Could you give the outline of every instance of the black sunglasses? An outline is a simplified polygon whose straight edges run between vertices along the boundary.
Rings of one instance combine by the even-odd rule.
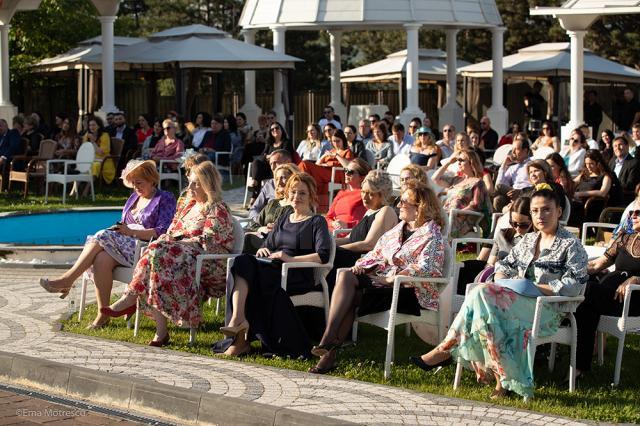
[[[346,174],[344,175],[351,176],[355,174],[358,173],[357,171],[349,169],[346,169],[344,173]]]
[[[629,217],[631,217],[635,215],[636,216],[640,216],[640,209],[638,210],[633,210],[629,211]]]
[[[533,224],[530,222],[519,222],[509,221],[510,225],[514,228],[522,228],[526,229],[530,227]]]

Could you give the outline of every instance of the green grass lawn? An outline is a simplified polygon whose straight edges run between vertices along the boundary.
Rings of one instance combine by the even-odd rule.
[[[572,394],[561,383],[568,370],[568,350],[561,346],[554,373],[549,373],[545,363],[536,364],[535,375],[537,383],[535,397],[528,405],[519,397],[513,396],[500,401],[499,405],[533,410],[552,414],[610,422],[640,422],[640,410],[637,405],[640,394],[640,384],[637,379],[640,368],[640,335],[627,337],[620,387],[611,388],[617,341],[609,338],[603,367],[594,365],[591,374],[578,382],[578,390]],[[339,355],[339,367],[331,374],[340,377],[375,383],[382,383],[418,391],[487,402],[492,388],[475,383],[474,374],[465,370],[461,386],[456,392],[452,389],[455,367],[451,366],[434,375],[426,373],[409,363],[408,356],[426,352],[430,348],[413,334],[409,337],[405,337],[404,326],[396,330],[395,361],[390,381],[384,380],[383,372],[386,338],[384,330],[362,324],[359,329],[358,343],[341,351]],[[80,324],[77,320],[77,315],[63,322],[63,331],[114,340],[129,342],[146,345],[154,336],[154,323],[145,317],[141,322],[139,337],[133,338],[133,330],[127,329],[122,319],[116,319],[104,330],[92,331],[84,330],[96,313],[95,304],[87,307],[84,319]],[[199,330],[194,347],[188,345],[189,331],[172,327],[170,349],[211,356],[210,345],[223,337],[218,328],[223,325],[223,314],[215,316],[215,304],[204,308],[204,326]],[[278,358],[268,359],[256,354],[242,358],[242,362],[254,363],[283,368],[304,371],[315,364],[315,360],[298,360]]]

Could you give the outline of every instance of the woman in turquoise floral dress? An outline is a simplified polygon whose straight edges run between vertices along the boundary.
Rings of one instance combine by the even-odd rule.
[[[531,332],[536,302],[536,298],[520,295],[508,288],[492,283],[477,286],[468,294],[460,311],[454,320],[443,342],[431,351],[419,357],[410,357],[414,364],[427,371],[439,366],[450,364],[452,358],[461,358],[465,366],[473,369],[479,382],[487,383],[494,377],[497,384],[490,398],[500,398],[510,391],[526,397],[532,397],[534,388],[532,362],[528,357],[527,344]],[[587,255],[579,240],[558,224],[562,213],[558,196],[547,184],[546,187],[536,190],[531,197],[531,216],[537,232],[526,234],[504,259],[496,263],[496,279],[513,278],[527,278],[533,282],[543,295],[577,296],[587,281]],[[560,314],[551,307],[545,306],[542,311],[540,337],[554,335],[560,324]]]
[[[115,317],[135,312],[137,299],[142,310],[156,321],[156,335],[149,346],[165,346],[169,340],[167,319],[182,327],[197,327],[201,321],[200,302],[206,297],[220,297],[225,293],[226,271],[224,259],[204,264],[199,288],[195,284],[196,257],[202,253],[220,254],[231,253],[234,244],[232,215],[221,198],[221,178],[213,163],[207,161],[190,168],[188,194],[179,206],[167,233],[162,235],[147,248],[136,265],[132,280],[123,296],[109,307],[101,307],[101,313],[108,316]]]

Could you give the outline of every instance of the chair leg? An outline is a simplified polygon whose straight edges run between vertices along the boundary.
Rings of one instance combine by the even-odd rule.
[[[217,298],[216,303],[216,309],[215,311],[216,315],[219,315],[220,309],[220,298]]]
[[[624,345],[626,334],[622,334],[619,338],[614,374],[614,380],[613,385],[616,386],[619,384],[621,371],[621,366],[623,353],[624,349]]]
[[[86,302],[86,297],[88,282],[89,281],[86,273],[83,273],[82,280],[82,285],[80,297],[80,301],[78,315],[78,321],[81,321],[85,306]]]
[[[555,343],[551,343],[551,347],[549,356],[548,361],[548,369],[550,373],[554,370],[556,354],[557,344]]]
[[[90,180],[91,190],[92,202],[95,202],[95,197],[94,186],[93,179]]]
[[[394,354],[394,345],[395,323],[390,327],[389,327],[387,339],[387,345],[385,358],[384,377],[385,379],[389,379],[391,372],[391,363],[393,362]]]
[[[62,196],[63,200],[63,204],[66,204],[66,182],[67,181],[63,182],[63,194]]]
[[[358,328],[358,321],[356,320],[354,320],[352,328],[352,340],[354,343],[357,342]]]
[[[405,333],[406,337],[410,337],[411,335],[411,323],[407,323],[405,327]]]
[[[49,182],[45,182],[45,201],[44,199],[45,205],[48,202]]]
[[[460,385],[460,383],[463,370],[462,364],[460,358],[458,358],[456,366],[456,370],[454,379],[453,388],[455,391]]]
[[[134,337],[136,337],[138,336],[139,326],[139,303],[140,302],[136,301],[137,307],[135,315],[134,328]]]
[[[606,338],[606,334],[603,332],[597,332],[597,339],[596,341],[597,345],[598,361],[598,365],[602,366],[604,362],[604,347]]]
[[[193,345],[195,344],[196,328],[192,328],[194,327],[190,328],[189,343],[189,345]]]

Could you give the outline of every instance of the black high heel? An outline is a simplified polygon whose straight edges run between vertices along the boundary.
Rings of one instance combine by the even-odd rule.
[[[332,351],[340,348],[341,347],[341,343],[329,343],[331,344],[327,344],[315,346],[311,349],[311,352],[314,356],[321,357],[327,354]]]
[[[450,357],[445,360],[433,365],[428,364],[419,356],[410,356],[409,358],[412,363],[425,371],[430,371],[439,367],[444,367],[448,366],[452,364],[452,358]]]

